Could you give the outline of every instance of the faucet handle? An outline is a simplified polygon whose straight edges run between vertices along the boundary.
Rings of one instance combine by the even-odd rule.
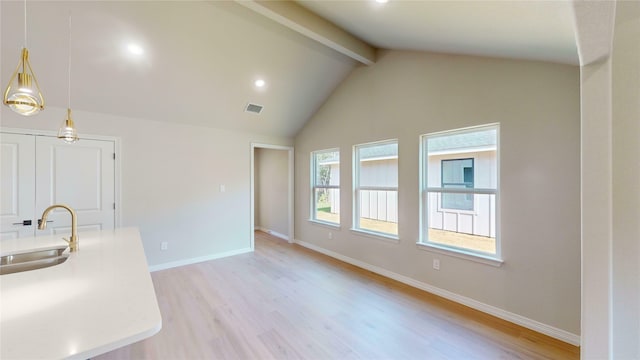
[[[62,240],[63,240],[69,244],[70,244],[70,240],[68,240],[68,239],[63,237]]]

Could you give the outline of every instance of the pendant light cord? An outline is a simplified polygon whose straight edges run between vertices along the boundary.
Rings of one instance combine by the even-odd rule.
[[[71,106],[71,12],[69,12],[68,36],[68,107],[70,110]]]
[[[27,9],[26,0],[24,0],[24,48],[27,48]]]

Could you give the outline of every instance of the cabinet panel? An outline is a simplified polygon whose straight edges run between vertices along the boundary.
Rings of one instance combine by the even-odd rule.
[[[35,227],[34,223],[35,187],[35,137],[30,135],[10,134],[1,133],[0,139],[0,240],[17,238],[34,235]],[[32,225],[24,225],[26,221],[32,220]]]

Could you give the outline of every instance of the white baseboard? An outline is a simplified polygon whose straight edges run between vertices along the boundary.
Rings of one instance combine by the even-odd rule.
[[[176,267],[202,262],[222,258],[237,255],[254,251],[250,248],[241,249],[220,253],[199,257],[181,260],[170,262],[149,266],[149,271],[152,272],[163,270]]]
[[[350,264],[414,287],[480,311],[535,331],[576,346],[580,346],[580,336],[569,332],[525,317],[478,301],[416,280],[412,278],[392,272],[383,268],[366,263],[323,248],[313,244],[296,239],[294,242],[302,246]]]
[[[290,240],[290,237],[288,236],[269,229],[257,226],[256,225],[255,230],[257,230],[262,231],[269,234],[285,240],[288,241]]]

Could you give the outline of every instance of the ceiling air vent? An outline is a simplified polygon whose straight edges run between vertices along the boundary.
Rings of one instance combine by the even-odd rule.
[[[260,105],[250,103],[246,106],[245,111],[246,112],[248,112],[256,114],[260,114],[263,109],[263,107],[264,106]]]

